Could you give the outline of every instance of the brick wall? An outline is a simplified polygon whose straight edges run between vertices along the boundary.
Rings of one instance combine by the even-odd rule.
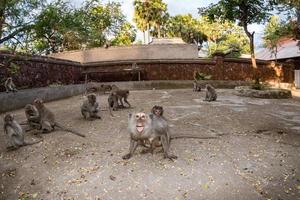
[[[15,83],[19,88],[31,88],[48,86],[52,84],[76,84],[84,82],[84,72],[94,72],[88,74],[89,80],[105,82],[114,81],[134,81],[138,80],[138,73],[127,70],[132,67],[132,63],[135,62],[141,70],[140,75],[141,80],[192,80],[195,71],[201,72],[212,76],[212,80],[222,80],[247,81],[252,80],[253,74],[253,70],[250,59],[232,59],[220,57],[205,60],[199,59],[179,59],[147,60],[115,61],[109,62],[89,63],[81,64],[77,62],[63,60],[46,57],[36,56],[27,56],[13,55],[0,52],[0,78],[1,82],[0,91],[4,91],[3,83],[8,76],[12,76]],[[289,83],[293,83],[294,79],[294,67],[288,63],[283,63],[281,67],[272,67],[271,62],[257,61],[258,70],[263,81],[275,81],[279,79],[283,82]],[[8,60],[13,60],[13,63],[17,64],[20,68],[16,74],[10,74],[6,67]],[[278,78],[278,68],[280,73]]]
[[[81,66],[79,63],[67,61],[45,57],[39,56],[30,56],[14,55],[7,53],[0,53],[0,80],[1,82],[0,91],[4,91],[5,89],[3,85],[4,82],[8,76],[13,77],[14,82],[18,88],[25,88],[44,87],[53,84],[64,84],[64,85],[82,82],[84,80],[81,71]],[[15,64],[16,64],[18,68],[17,73],[11,73],[7,68],[8,64],[10,61]]]

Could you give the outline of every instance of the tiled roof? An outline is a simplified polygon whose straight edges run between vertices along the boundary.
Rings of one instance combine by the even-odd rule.
[[[300,57],[300,40],[289,39],[282,42],[278,45],[277,59],[286,59],[291,58]],[[264,48],[256,53],[256,57],[257,59],[266,60],[275,60],[275,56],[271,51],[270,49]]]

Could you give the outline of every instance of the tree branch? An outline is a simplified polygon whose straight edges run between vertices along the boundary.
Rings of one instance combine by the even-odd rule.
[[[5,37],[1,38],[0,40],[0,44],[2,44],[4,42],[13,38],[18,34],[21,32],[22,32],[31,28],[33,26],[31,25],[27,25],[29,26],[25,26],[14,31]]]

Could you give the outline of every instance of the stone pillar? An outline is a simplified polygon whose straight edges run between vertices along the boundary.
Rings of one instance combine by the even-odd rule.
[[[224,63],[224,55],[222,54],[216,54],[214,55],[214,59],[216,62],[216,70],[218,75],[219,76],[214,78],[220,80],[225,80],[226,74],[225,76]]]
[[[290,83],[294,83],[295,80],[293,79],[295,78],[294,75],[295,67],[294,60],[292,59],[287,59],[289,60],[285,60],[287,61],[283,63],[283,82]]]

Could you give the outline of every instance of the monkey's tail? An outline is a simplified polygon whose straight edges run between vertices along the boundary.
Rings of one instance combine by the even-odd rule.
[[[39,143],[43,141],[43,139],[41,139],[41,140],[29,142],[24,142],[24,146],[31,145]]]
[[[72,133],[81,137],[87,137],[85,135],[78,132],[72,129],[64,127],[64,126],[56,122],[55,121],[55,126],[56,126],[64,131],[66,131]]]
[[[171,134],[170,139],[174,139],[187,138],[202,139],[215,139],[219,137],[215,136],[203,136],[189,135],[172,135]]]

